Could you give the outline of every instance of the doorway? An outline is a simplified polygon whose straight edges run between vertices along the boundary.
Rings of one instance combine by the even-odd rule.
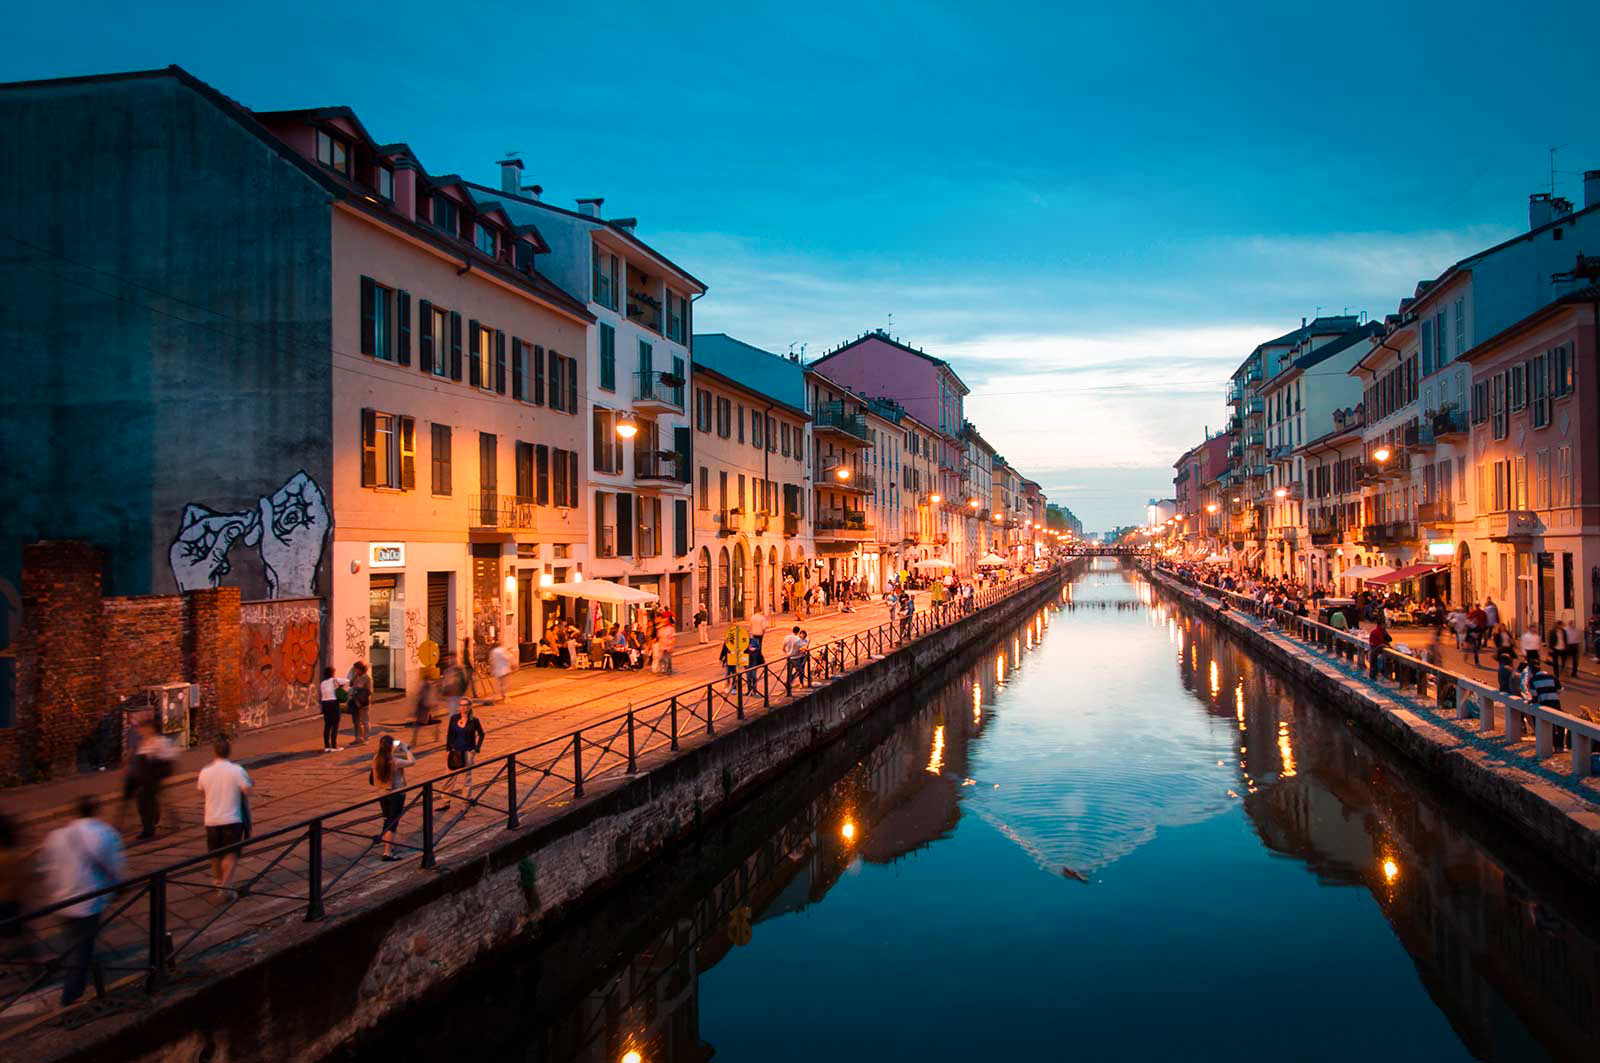
[[[369,660],[373,688],[377,690],[400,689],[395,680],[392,657],[392,633],[394,629],[392,618],[399,603],[399,577],[391,574],[371,574],[369,581]]]

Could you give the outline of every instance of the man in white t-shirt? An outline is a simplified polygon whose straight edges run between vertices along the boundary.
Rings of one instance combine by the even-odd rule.
[[[797,679],[803,680],[805,671],[807,642],[799,625],[795,625],[782,642],[781,648],[786,660],[786,686],[792,688]]]
[[[214,744],[214,759],[198,776],[197,787],[204,795],[204,819],[214,886],[220,892],[227,889],[234,873],[238,856],[237,846],[246,836],[249,816],[246,796],[253,784],[244,768],[230,760],[231,745],[226,738],[219,738]]]

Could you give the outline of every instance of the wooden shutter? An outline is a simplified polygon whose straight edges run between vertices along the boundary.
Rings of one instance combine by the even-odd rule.
[[[677,457],[677,480],[682,483],[690,484],[693,463],[692,430],[689,426],[675,426],[673,430],[674,447]]]
[[[375,410],[364,407],[361,411],[361,486],[375,486],[377,481]]]
[[[689,521],[688,500],[679,498],[674,500],[674,548],[675,556],[681,557],[689,554]]]
[[[532,401],[537,405],[543,405],[545,401],[545,379],[546,371],[544,358],[545,354],[543,347],[536,344],[533,348],[532,362],[533,366],[533,394]]]
[[[396,354],[397,364],[408,367],[411,362],[411,299],[408,291],[400,290],[396,292],[397,341]]]
[[[569,451],[567,462],[567,504],[572,507],[577,507],[578,501],[578,473],[579,451]]]
[[[506,351],[505,334],[497,329],[494,334],[495,338],[495,372],[494,388],[497,393],[504,395],[507,389],[506,374]]]
[[[362,354],[375,355],[376,351],[375,330],[376,302],[376,283],[371,277],[361,276],[360,282],[361,324],[360,348]]]
[[[566,364],[567,412],[573,414],[578,413],[577,396],[577,385],[576,380],[578,363],[576,359],[565,359]]]
[[[511,395],[514,400],[522,400],[524,396],[524,359],[522,342],[514,336],[511,342]]]
[[[419,300],[419,364],[422,372],[432,374],[434,366],[434,343],[432,309],[432,304],[426,300]]]
[[[535,446],[536,490],[536,503],[540,505],[548,505],[550,501],[550,484],[549,447],[543,443]]]
[[[469,384],[474,387],[479,387],[485,385],[482,376],[480,327],[477,319],[470,319],[468,323],[468,336]]]
[[[452,380],[458,381],[462,380],[462,318],[458,312],[450,312],[450,330],[451,334],[449,340],[450,351],[449,374]]]
[[[633,553],[633,533],[634,529],[633,496],[625,492],[619,492],[616,496],[616,531],[617,557],[631,557]]]
[[[531,503],[534,496],[534,469],[533,444],[518,440],[515,445],[516,479],[516,494],[519,502]]]
[[[402,490],[412,490],[415,486],[415,444],[414,421],[412,417],[407,416],[398,418],[399,425],[400,467],[400,486]]]
[[[561,378],[561,359],[552,349],[548,352],[549,400],[549,408],[558,411],[562,409],[562,402],[564,393]]]

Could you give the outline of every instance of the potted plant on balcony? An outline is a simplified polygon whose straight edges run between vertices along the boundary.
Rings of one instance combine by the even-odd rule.
[[[663,385],[670,388],[674,388],[682,386],[685,382],[684,378],[670,371],[664,371],[659,374],[659,382]]]

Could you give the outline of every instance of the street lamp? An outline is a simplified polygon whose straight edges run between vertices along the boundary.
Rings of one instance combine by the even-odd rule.
[[[978,509],[980,504],[976,498],[970,498],[967,505],[974,510]]]
[[[938,504],[942,502],[942,495],[935,493],[929,496],[929,499],[932,504]]]
[[[851,470],[845,466],[840,466],[835,471],[836,478],[841,481],[846,481],[850,479],[851,475]]]
[[[617,435],[625,439],[631,439],[638,433],[638,426],[631,412],[624,412],[617,422],[615,429]]]
[[[1288,492],[1286,487],[1277,487],[1274,492],[1274,496],[1279,499],[1282,499],[1287,497]]]
[[[1373,459],[1381,464],[1390,460],[1392,453],[1389,446],[1381,445],[1372,452]]]

